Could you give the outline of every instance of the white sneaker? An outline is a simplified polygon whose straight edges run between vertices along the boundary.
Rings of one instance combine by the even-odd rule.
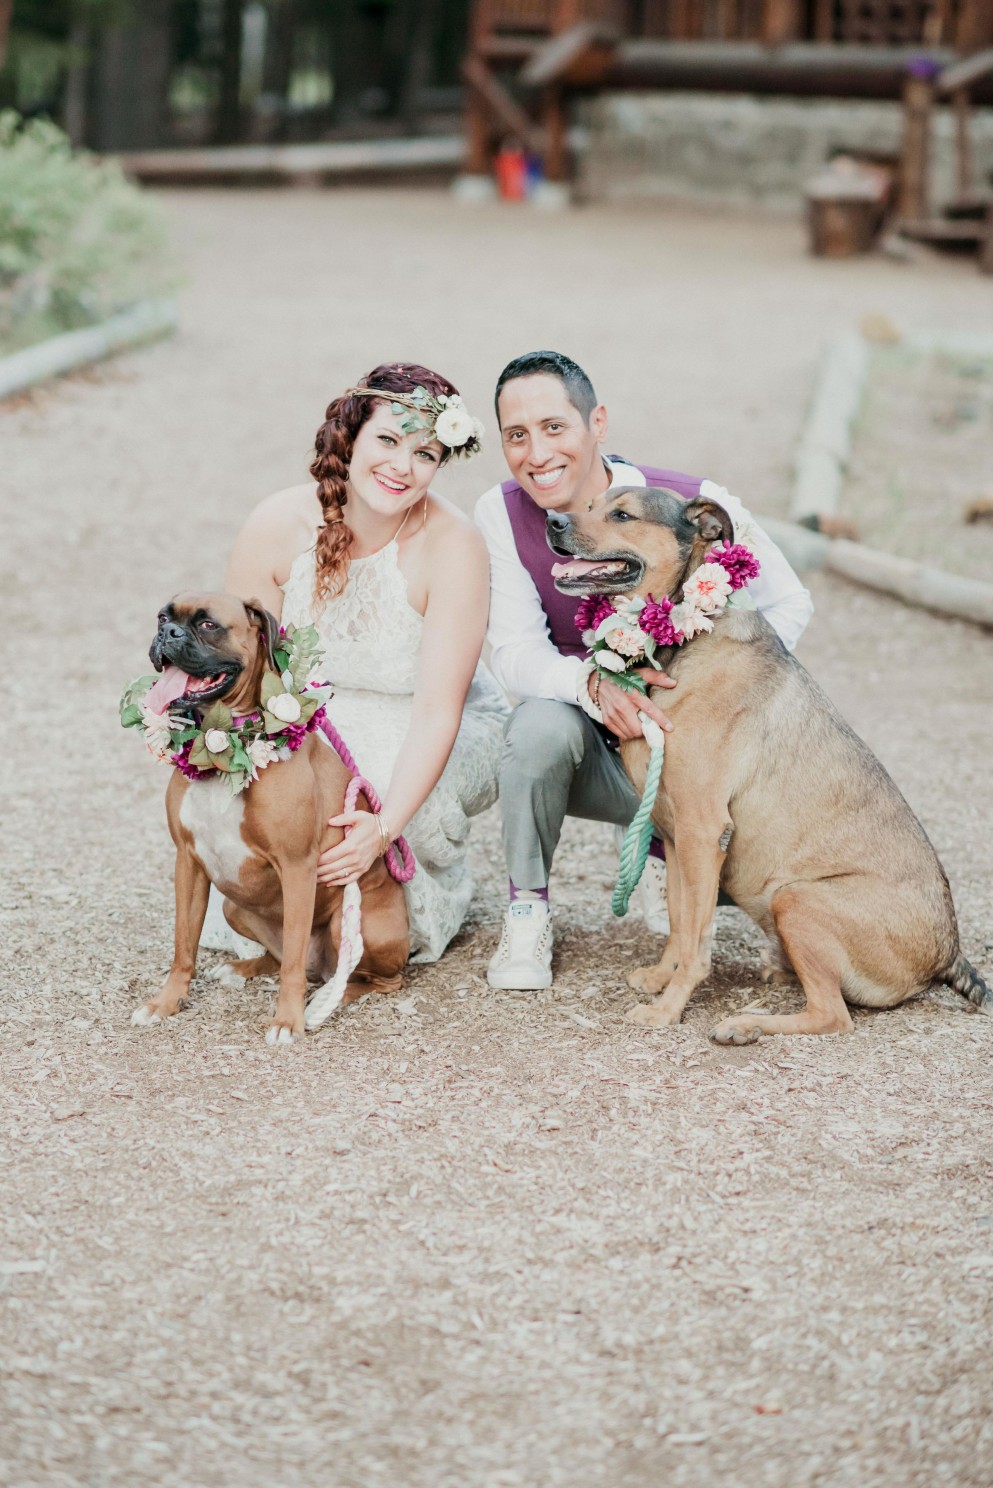
[[[552,983],[552,920],[548,905],[543,899],[516,899],[508,907],[498,947],[488,966],[487,983],[497,990],[537,990],[550,987]]]
[[[647,929],[654,934],[669,936],[670,932],[667,904],[665,862],[650,855],[646,861],[643,872],[632,898],[641,914]],[[614,830],[614,841],[619,854],[624,840],[625,828],[617,826]]]

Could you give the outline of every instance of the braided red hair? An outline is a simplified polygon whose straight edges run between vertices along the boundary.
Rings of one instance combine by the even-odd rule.
[[[347,500],[348,475],[354,441],[360,429],[372,414],[375,400],[368,395],[335,398],[329,405],[315,439],[315,457],[309,472],[318,483],[317,492],[324,514],[324,522],[317,539],[315,558],[316,567],[315,600],[321,602],[340,593],[346,585],[352,534],[343,515]],[[434,396],[457,394],[457,388],[438,374],[418,364],[383,364],[359,380],[359,385],[382,390],[385,399],[392,393],[410,394],[418,386]],[[441,464],[449,457],[446,449]]]

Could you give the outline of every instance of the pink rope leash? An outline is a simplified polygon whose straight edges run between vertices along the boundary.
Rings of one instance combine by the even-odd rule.
[[[382,803],[374,786],[360,774],[355,760],[340,734],[326,714],[321,720],[319,726],[353,777],[346,790],[344,805],[346,811],[354,810],[358,794],[363,793],[374,814],[382,811]],[[386,867],[392,878],[399,884],[405,884],[413,878],[416,868],[415,858],[404,836],[398,836],[391,844],[384,857]]]

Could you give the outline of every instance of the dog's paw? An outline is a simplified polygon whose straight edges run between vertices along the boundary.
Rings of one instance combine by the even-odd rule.
[[[302,1035],[294,1032],[291,1028],[285,1025],[273,1024],[266,1032],[266,1043],[271,1046],[289,1046],[301,1040]]]
[[[228,990],[239,991],[245,987],[246,979],[232,968],[231,964],[223,963],[206,972],[205,979],[215,981]]]
[[[773,964],[763,965],[760,971],[760,979],[763,985],[773,989],[797,986],[799,979],[792,968]]]
[[[651,996],[660,993],[671,979],[673,973],[660,965],[656,964],[636,968],[630,972],[626,979],[628,984],[635,990]]]
[[[680,1014],[674,1014],[657,1004],[639,1004],[627,1011],[625,1015],[627,1020],[643,1026],[656,1027],[665,1027],[672,1026],[680,1021]]]
[[[136,1008],[132,1014],[130,1022],[133,1026],[148,1027],[161,1024],[164,1020],[161,1014],[153,1008],[150,1003]]]
[[[709,1036],[712,1041],[720,1045],[729,1046],[742,1046],[754,1043],[761,1039],[763,1031],[743,1019],[726,1019],[712,1029]]]

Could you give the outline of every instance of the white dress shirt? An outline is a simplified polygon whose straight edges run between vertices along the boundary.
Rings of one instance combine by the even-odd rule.
[[[576,703],[580,682],[586,683],[583,657],[560,654],[551,639],[547,620],[536,586],[520,560],[502,490],[497,484],[480,497],[473,514],[488,548],[491,572],[491,590],[488,638],[492,650],[491,667],[503,689],[520,700],[534,697]],[[699,494],[719,502],[731,517],[736,539],[746,542],[760,562],[762,572],[749,584],[749,593],[789,650],[794,648],[814,611],[810,596],[775,543],[751,517],[740,501],[723,488],[705,479]],[[640,470],[620,460],[607,460],[612,486],[647,486],[646,478]]]

